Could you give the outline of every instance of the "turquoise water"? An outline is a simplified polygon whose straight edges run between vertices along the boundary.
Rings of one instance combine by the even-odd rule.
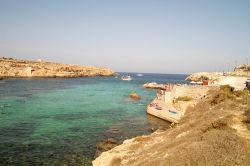
[[[114,138],[120,143],[125,139],[144,134],[149,134],[151,128],[159,127],[164,128],[168,127],[169,123],[145,114],[147,104],[155,97],[155,90],[147,90],[142,88],[143,83],[152,81],[163,82],[183,82],[185,75],[168,75],[146,74],[142,77],[137,77],[133,74],[134,79],[130,82],[122,81],[116,78],[112,77],[77,78],[67,79],[12,79],[0,81],[0,165],[90,165],[95,153],[96,147],[96,143],[108,138]],[[127,97],[132,91],[136,91],[141,97],[141,101],[132,101]]]

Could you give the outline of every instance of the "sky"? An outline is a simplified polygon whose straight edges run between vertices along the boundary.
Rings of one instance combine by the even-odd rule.
[[[205,71],[213,71],[232,70],[235,65],[250,62],[250,0],[34,0],[0,0],[0,56],[32,60],[41,59],[54,62],[109,67],[116,71],[151,73],[166,73],[181,74]]]

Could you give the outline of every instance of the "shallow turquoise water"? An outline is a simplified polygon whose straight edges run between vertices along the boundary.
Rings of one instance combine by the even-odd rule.
[[[70,79],[12,79],[0,81],[0,161],[1,165],[59,165],[63,164],[74,165],[89,165],[94,156],[96,143],[108,138],[114,138],[120,142],[127,138],[150,133],[149,129],[153,127],[168,127],[168,123],[148,115],[145,112],[147,104],[155,97],[155,91],[143,89],[141,85],[147,81],[168,82],[182,82],[186,75],[166,75],[146,74],[142,77],[136,77],[130,82],[125,82],[113,77],[78,78]],[[130,91],[135,91],[143,98],[139,101],[133,101],[128,98]]]

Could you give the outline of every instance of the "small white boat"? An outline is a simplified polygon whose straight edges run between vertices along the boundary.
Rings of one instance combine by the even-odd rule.
[[[139,74],[141,73],[138,74],[136,75],[140,77],[143,76],[143,74]]]
[[[121,80],[127,81],[131,81],[132,79],[132,77],[130,76],[123,76],[122,75]]]

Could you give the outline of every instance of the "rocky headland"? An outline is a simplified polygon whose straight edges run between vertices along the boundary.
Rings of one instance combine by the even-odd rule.
[[[201,79],[207,79],[211,81],[212,83],[217,82],[218,82],[220,78],[224,76],[237,77],[250,77],[250,65],[244,64],[243,64],[233,68],[235,69],[231,72],[223,72],[225,73],[219,72],[204,72],[194,73],[187,77],[186,80],[189,81],[193,81],[198,82],[203,80]]]
[[[0,57],[0,78],[13,77],[79,77],[100,76],[110,76],[115,74],[115,72],[108,68],[97,67],[91,66],[73,65],[69,64],[63,64],[48,62],[44,61],[40,59],[36,61],[22,60],[15,59],[2,57],[1,59]]]
[[[250,65],[248,64],[244,64],[240,65],[234,68],[234,71],[233,71],[228,74],[239,76],[250,76]]]
[[[171,100],[168,104],[176,108],[176,110],[185,113],[177,123],[172,123],[169,130],[157,130],[150,135],[139,136],[125,141],[120,145],[108,151],[104,152],[92,162],[94,166],[138,166],[142,165],[147,166],[155,165],[159,166],[174,165],[249,165],[250,161],[250,92],[245,88],[247,76],[244,67],[244,74],[238,74],[208,73],[195,73],[188,77],[186,80],[198,82],[204,79],[209,81],[209,86],[195,85],[180,85],[174,86],[169,96]],[[237,69],[233,72],[238,72]]]
[[[222,87],[210,90],[206,97],[201,99],[199,103],[190,111],[187,112],[177,125],[171,125],[173,127],[164,131],[158,130],[151,134],[137,137],[132,139],[126,140],[120,145],[106,152],[104,152],[92,162],[94,166],[137,166],[141,165],[148,166],[155,165],[159,166],[174,165],[248,165],[250,162],[250,95],[248,90],[238,91],[229,86],[220,86]]]
[[[186,78],[187,81],[196,82],[202,82],[202,80],[207,80],[209,81],[209,85],[219,85],[217,86],[224,85],[229,85],[237,89],[238,90],[242,90],[245,88],[245,84],[246,80],[250,77],[250,65],[243,64],[235,68],[234,71],[230,72],[223,73],[217,72],[201,72],[192,74]]]

